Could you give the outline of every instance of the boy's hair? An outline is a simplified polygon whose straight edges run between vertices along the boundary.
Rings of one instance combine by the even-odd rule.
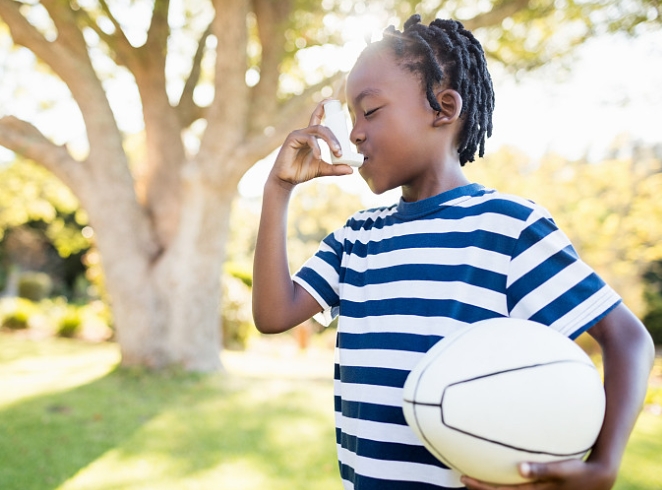
[[[370,51],[385,46],[392,50],[398,62],[412,72],[421,76],[427,98],[431,107],[440,112],[441,108],[435,96],[434,89],[443,82],[447,87],[457,91],[463,99],[461,115],[463,122],[458,149],[461,165],[474,160],[477,148],[481,158],[484,154],[486,134],[489,138],[492,133],[492,115],[494,107],[494,94],[491,77],[488,71],[483,49],[478,40],[459,21],[435,19],[428,27],[420,23],[421,15],[415,14],[406,21],[403,32],[396,30],[394,26],[389,26],[384,32],[383,39],[369,46],[365,51]]]

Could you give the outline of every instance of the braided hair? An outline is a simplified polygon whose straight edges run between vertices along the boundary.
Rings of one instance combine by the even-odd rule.
[[[383,39],[369,46],[366,51],[387,47],[391,49],[398,63],[413,73],[420,75],[429,105],[440,113],[442,109],[435,96],[434,89],[443,81],[447,87],[457,91],[462,98],[463,104],[460,116],[464,121],[460,136],[458,151],[461,165],[473,160],[477,149],[481,158],[484,154],[485,138],[492,135],[492,115],[495,101],[491,77],[488,71],[483,50],[478,40],[459,21],[435,19],[429,26],[422,25],[420,15],[416,14],[407,19],[402,33],[390,25],[384,32]]]

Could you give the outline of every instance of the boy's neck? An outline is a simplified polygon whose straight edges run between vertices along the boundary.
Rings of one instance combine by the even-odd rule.
[[[413,185],[405,185],[401,187],[403,200],[407,202],[414,202],[429,198],[461,186],[467,185],[471,183],[462,170],[461,166],[458,161],[451,164],[446,164],[438,166],[435,172],[427,175],[424,182]]]

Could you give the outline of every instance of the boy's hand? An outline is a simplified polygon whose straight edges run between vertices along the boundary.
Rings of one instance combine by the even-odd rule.
[[[481,482],[466,476],[462,476],[462,481],[469,490],[607,490],[613,487],[615,478],[599,464],[575,459],[551,463],[522,463],[519,467],[520,474],[526,478],[533,478],[532,482],[516,485],[500,485]]]
[[[321,176],[344,175],[351,174],[353,170],[350,166],[342,164],[334,165],[322,160],[321,150],[317,138],[321,138],[326,142],[333,153],[337,156],[341,155],[340,145],[330,129],[320,124],[324,113],[323,101],[318,104],[311,116],[308,127],[294,131],[288,135],[280,150],[269,178],[276,179],[280,182],[293,186]]]

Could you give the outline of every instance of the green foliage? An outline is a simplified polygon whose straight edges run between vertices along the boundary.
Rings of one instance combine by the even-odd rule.
[[[658,345],[662,345],[662,306],[652,310],[645,314],[643,318],[643,322],[651,335],[655,344]]]
[[[89,248],[90,242],[80,231],[88,223],[85,213],[80,210],[78,201],[68,188],[44,168],[28,160],[19,158],[13,163],[0,169],[0,240],[8,228],[14,228],[32,222],[45,224],[45,233],[51,240],[59,254],[64,257]]]
[[[18,329],[33,328],[43,336],[75,337],[81,335],[90,340],[106,340],[112,336],[112,318],[109,307],[102,302],[98,300],[82,305],[69,304],[64,296],[35,302],[22,298],[0,298],[0,326],[11,329]]]
[[[222,282],[222,295],[221,322],[223,346],[230,349],[242,349],[246,348],[251,336],[258,333],[253,324],[251,305],[251,291],[249,286],[241,279],[229,274],[224,274]]]
[[[30,315],[27,311],[23,310],[18,310],[8,314],[3,318],[2,327],[7,328],[11,330],[18,330],[27,329]]]
[[[1,321],[0,326],[12,330],[19,330],[28,329],[30,322],[30,318],[35,314],[37,310],[33,302],[29,300],[21,298],[13,298],[3,302],[0,309],[0,317]]]
[[[60,337],[71,338],[76,336],[81,330],[83,323],[82,313],[80,308],[75,306],[67,306],[65,313],[58,321],[56,329],[56,335]]]
[[[224,272],[237,279],[238,279],[248,287],[252,287],[253,280],[252,275],[252,270],[233,262],[227,262],[224,266]]]
[[[53,284],[52,280],[48,274],[40,272],[27,272],[22,274],[19,279],[18,290],[19,297],[28,299],[34,302],[37,302],[50,296],[53,289]]]
[[[77,200],[67,187],[42,167],[29,161],[18,158],[13,163],[0,168],[0,290],[6,286],[6,278],[11,267],[16,265],[25,270],[48,272],[49,276],[31,274],[22,276],[21,294],[37,301],[54,293],[72,296],[76,276],[85,271],[80,258],[91,245],[92,229],[87,226],[87,214],[80,209]]]
[[[642,320],[651,334],[656,345],[662,345],[662,260],[651,263],[648,269],[643,276],[644,282],[644,296],[647,311]]]

